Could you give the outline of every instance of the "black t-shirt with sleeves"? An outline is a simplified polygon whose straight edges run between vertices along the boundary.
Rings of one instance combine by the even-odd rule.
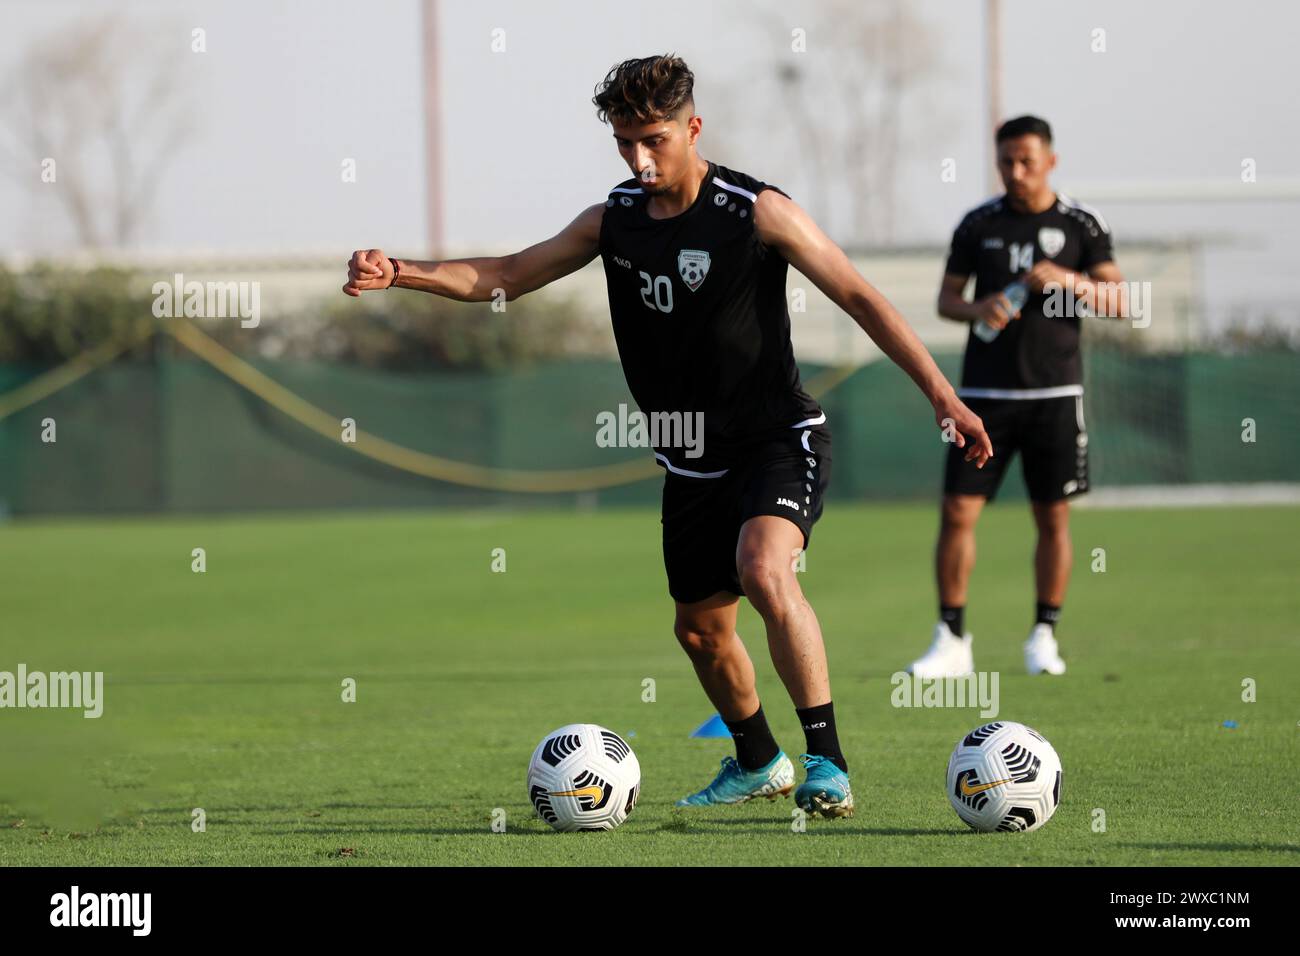
[[[1059,193],[1051,208],[1035,214],[1014,211],[1003,196],[977,207],[964,217],[954,233],[946,267],[948,275],[976,276],[975,299],[999,292],[1045,257],[1067,270],[1082,272],[1113,259],[1111,233],[1101,214]],[[1020,392],[1082,385],[1079,317],[1075,316],[1050,317],[1045,313],[1046,293],[1030,294],[1018,320],[1010,322],[990,344],[971,334],[968,338],[962,373],[962,389]]]
[[[632,178],[611,189],[601,225],[599,248],[604,267],[614,334],[629,390],[644,415],[659,412],[703,413],[704,455],[688,458],[683,448],[655,448],[666,466],[705,474],[727,468],[765,438],[826,421],[820,406],[803,390],[791,343],[786,293],[787,260],[760,240],[753,225],[753,206],[761,190],[778,188],[711,162],[694,204],[681,214],[665,219],[652,219],[645,206],[649,197]]]

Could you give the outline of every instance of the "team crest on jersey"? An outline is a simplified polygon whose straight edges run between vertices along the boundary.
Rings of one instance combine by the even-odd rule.
[[[707,251],[688,249],[679,250],[678,261],[679,275],[691,291],[696,291],[707,276],[710,264],[710,255]]]
[[[1044,227],[1038,231],[1038,244],[1047,257],[1055,257],[1064,247],[1066,238],[1064,231],[1058,228]]]

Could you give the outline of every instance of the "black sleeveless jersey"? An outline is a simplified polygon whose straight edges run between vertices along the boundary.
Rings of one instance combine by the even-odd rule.
[[[1000,291],[1045,258],[1066,269],[1080,272],[1113,258],[1110,231],[1101,214],[1059,193],[1053,206],[1037,214],[1016,212],[1000,196],[967,213],[954,233],[946,273],[976,277],[975,299]],[[1081,394],[1080,319],[1075,315],[1047,315],[1045,293],[1030,294],[1018,320],[1010,322],[990,344],[970,333],[963,365],[961,395],[977,395],[982,392],[1015,392],[987,397],[1029,398],[1072,390]]]
[[[786,297],[787,260],[759,240],[753,224],[753,205],[762,189],[778,188],[711,162],[694,203],[680,215],[656,221],[646,211],[648,197],[634,177],[611,189],[601,225],[599,249],[603,262],[614,334],[629,390],[646,419],[654,413],[702,414],[702,455],[688,457],[686,448],[656,445],[656,458],[671,471],[713,478],[741,459],[756,443],[793,428],[821,425],[826,419],[817,402],[803,390],[792,347]]]

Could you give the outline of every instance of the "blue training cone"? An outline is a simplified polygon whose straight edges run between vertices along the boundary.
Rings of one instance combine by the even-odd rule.
[[[731,738],[730,732],[720,715],[715,713],[695,730],[691,733],[690,738]]]

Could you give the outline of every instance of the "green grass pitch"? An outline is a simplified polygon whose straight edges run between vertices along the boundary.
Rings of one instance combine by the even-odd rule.
[[[1052,741],[1064,763],[1062,805],[1047,826],[1031,834],[973,834],[955,817],[943,792],[945,763],[958,736],[984,722],[975,709],[893,709],[889,676],[926,647],[935,614],[930,571],[934,508],[830,503],[815,533],[801,582],[826,634],[840,735],[851,766],[858,814],[793,832],[790,799],[683,813],[671,802],[710,780],[730,742],[687,737],[712,712],[673,636],[655,511],[400,513],[284,517],[21,521],[0,528],[0,669],[105,671],[105,714],[96,721],[67,710],[0,710],[0,864],[186,864],[609,864],[1296,865],[1300,859],[1295,771],[1300,750],[1300,509],[1264,508],[1075,512],[1075,574],[1059,633],[1070,673],[1059,679],[1023,675],[1020,647],[1031,622],[1031,522],[1024,504],[1002,503],[985,511],[968,617],[979,669],[1001,672],[1001,717],[1030,724]],[[627,824],[612,834],[556,834],[530,813],[523,780],[530,753],[543,734],[567,722],[598,722],[627,736],[643,767],[643,796]],[[738,629],[755,660],[766,711],[784,750],[801,751],[799,724],[768,659],[761,619],[743,602]],[[206,549],[207,573],[191,572],[191,549]],[[506,549],[507,572],[491,573],[492,549]],[[506,810],[506,833],[491,832],[493,808]],[[357,702],[342,702],[342,680],[357,680]],[[643,679],[656,680],[656,701],[642,702]],[[1243,702],[1243,679],[1255,679],[1257,701]],[[206,832],[191,830],[193,809],[206,812]],[[1105,549],[1105,573],[1091,570],[1096,548]]]

